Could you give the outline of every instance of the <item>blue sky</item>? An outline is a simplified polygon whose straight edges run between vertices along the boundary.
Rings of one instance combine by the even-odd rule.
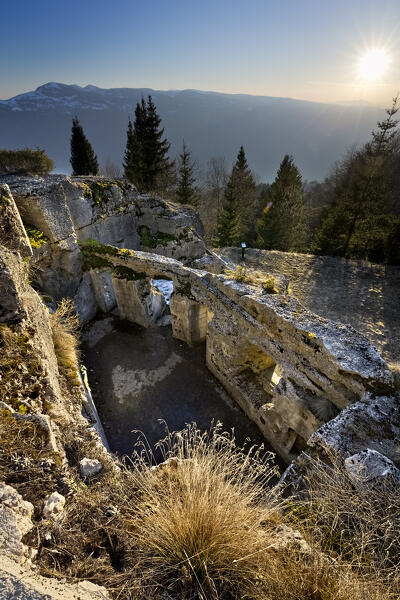
[[[107,87],[151,87],[157,89],[197,89],[291,97],[322,101],[340,101],[365,100],[375,104],[388,105],[392,96],[400,89],[400,0],[272,0],[203,0],[199,2],[176,0],[94,0],[36,0],[3,3],[1,8],[2,38],[0,61],[0,98],[4,99],[50,81]],[[383,47],[390,57],[389,69],[378,82],[368,83],[359,80],[357,66],[360,55],[374,47]]]

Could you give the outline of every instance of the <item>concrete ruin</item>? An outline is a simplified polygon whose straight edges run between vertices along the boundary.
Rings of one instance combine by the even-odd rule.
[[[29,399],[28,413],[1,401],[2,416],[22,423],[27,421],[39,424],[50,451],[56,454],[68,474],[68,463],[64,447],[64,432],[70,429],[80,445],[89,441],[94,450],[80,461],[95,468],[93,478],[107,470],[117,473],[119,468],[104,446],[96,430],[81,413],[88,401],[81,381],[74,393],[66,392],[55,355],[48,306],[66,296],[73,298],[82,323],[87,323],[99,312],[117,312],[120,317],[144,327],[171,322],[173,335],[190,346],[205,341],[207,366],[287,464],[307,455],[325,456],[333,451],[343,459],[350,475],[362,468],[374,486],[389,473],[399,482],[400,452],[400,398],[391,371],[374,346],[351,326],[325,319],[309,311],[289,292],[287,279],[276,274],[273,289],[251,280],[247,284],[221,272],[224,264],[203,245],[201,226],[195,211],[139,194],[129,184],[96,178],[45,177],[4,178],[9,185],[0,182],[0,218],[4,225],[0,233],[0,324],[19,333],[34,352],[37,363],[34,375],[26,382],[30,392],[34,384],[35,396]],[[82,600],[107,599],[107,590],[88,582],[69,584],[38,576],[32,566],[35,550],[25,545],[23,535],[33,527],[31,506],[13,488],[0,482],[0,595],[44,599],[78,598]],[[53,522],[64,509],[63,494],[47,496],[47,515]],[[173,291],[169,305],[153,283],[156,278],[173,282]],[[24,263],[29,256],[41,297],[30,285]],[[25,229],[34,227],[43,243],[30,243]],[[19,385],[18,398],[29,392]],[[296,461],[287,471],[296,472]]]
[[[138,324],[151,325],[150,318],[144,324],[143,317],[152,294],[151,280],[155,278],[172,279],[174,287],[170,306],[174,336],[190,345],[206,339],[207,366],[250,418],[256,423],[275,450],[289,463],[299,451],[306,447],[307,441],[316,430],[350,404],[360,399],[368,391],[376,394],[388,392],[393,384],[393,377],[377,351],[366,339],[349,326],[337,324],[310,313],[294,298],[286,294],[270,294],[258,286],[237,282],[225,275],[219,275],[188,267],[173,259],[159,255],[91,243],[82,249],[86,255],[104,260],[103,267],[97,271],[95,277],[115,270],[126,277],[122,293],[119,281],[114,290],[119,312]]]

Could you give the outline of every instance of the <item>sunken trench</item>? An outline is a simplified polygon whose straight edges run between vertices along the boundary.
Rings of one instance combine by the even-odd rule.
[[[206,365],[206,342],[204,337],[189,345],[173,336],[172,319],[169,306],[173,285],[172,281],[158,279],[152,281],[152,302],[145,302],[143,311],[131,312],[129,316],[143,324],[121,318],[117,309],[97,317],[85,327],[82,337],[82,351],[92,395],[111,451],[121,456],[130,455],[145,442],[154,454],[154,460],[158,462],[164,459],[156,448],[157,442],[169,431],[180,430],[193,421],[203,432],[220,422],[223,430],[233,434],[237,445],[246,447],[256,444],[272,451],[272,447],[266,441],[260,430],[229,395]],[[102,286],[112,294],[111,287]],[[152,322],[146,323],[144,315]]]

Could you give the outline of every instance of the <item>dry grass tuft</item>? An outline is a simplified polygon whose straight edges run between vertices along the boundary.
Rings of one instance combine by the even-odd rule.
[[[78,349],[79,344],[78,337],[78,333],[80,325],[78,317],[75,312],[72,300],[68,299],[63,299],[55,312],[50,314],[50,319],[52,331],[54,347],[57,358],[59,368],[66,377],[69,382],[74,385],[80,385],[80,381],[78,375],[78,362],[79,358]]]
[[[270,480],[276,474],[271,465],[271,457],[251,448],[246,454],[237,448],[229,435],[222,433],[218,426],[209,433],[202,433],[193,425],[189,425],[186,429],[170,434],[158,445],[167,463],[150,470],[146,460],[135,461],[132,466],[137,486],[142,498],[127,521],[135,536],[144,583],[152,589],[161,586],[174,596],[214,598],[221,597],[238,597],[239,592],[256,598],[258,594],[251,591],[259,587],[260,561],[271,541],[271,531],[276,525],[278,518],[278,503],[271,491]]]
[[[60,454],[48,449],[48,432],[37,422],[27,419],[18,419],[12,416],[7,409],[0,409],[0,437],[1,441],[0,456],[0,480],[14,487],[23,497],[34,505],[37,515],[40,514],[44,498],[53,491],[61,472],[62,458]]]
[[[310,469],[304,478],[305,490],[296,499],[292,498],[288,501],[288,509],[285,517],[292,526],[300,530],[312,547],[335,560],[340,568],[341,588],[350,578],[355,591],[344,597],[352,598],[365,598],[398,599],[400,595],[400,497],[398,485],[389,481],[376,487],[371,486],[360,472],[357,482],[350,479],[340,461],[332,455],[330,466],[318,460],[313,460]]]
[[[245,283],[263,288],[264,291],[271,294],[279,293],[278,284],[274,276],[269,276],[266,278],[266,273],[252,269],[246,268],[239,264],[235,269],[225,269],[224,273],[229,279],[233,279],[240,283]]]

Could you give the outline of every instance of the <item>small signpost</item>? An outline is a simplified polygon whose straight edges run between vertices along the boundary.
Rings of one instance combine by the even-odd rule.
[[[245,253],[245,251],[246,247],[247,247],[245,242],[243,242],[241,243],[242,253],[242,259],[244,259]]]

